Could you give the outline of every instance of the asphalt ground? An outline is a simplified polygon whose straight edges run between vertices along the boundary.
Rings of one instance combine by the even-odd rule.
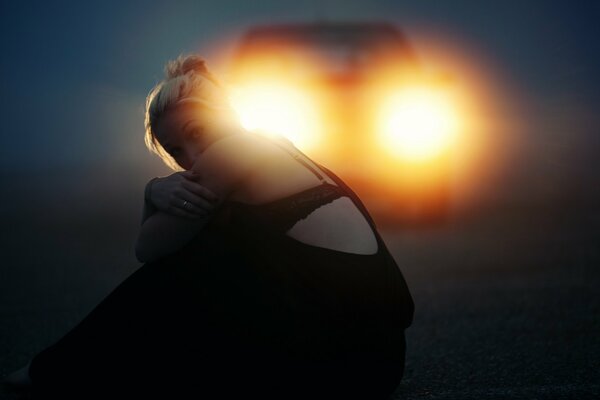
[[[577,399],[600,398],[600,234],[600,212],[595,208],[550,207],[543,208],[531,206],[489,210],[437,226],[421,227],[387,226],[379,230],[406,277],[416,304],[414,324],[407,330],[407,356],[405,377],[393,397],[399,399]],[[2,209],[2,260],[0,268],[0,376],[24,366],[32,356],[62,336],[79,321],[108,293],[141,265],[134,259],[133,246],[139,216],[115,211],[118,207],[97,207],[94,212],[76,212],[78,200],[69,201],[58,196],[55,203],[42,209],[34,207],[32,202]],[[1,399],[18,399],[2,386],[0,394]],[[65,210],[71,210],[71,218],[65,218]]]

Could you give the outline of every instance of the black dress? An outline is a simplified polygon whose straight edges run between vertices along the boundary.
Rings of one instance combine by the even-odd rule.
[[[402,274],[378,232],[371,217],[355,193],[334,173],[318,165],[337,185],[326,182],[318,172],[294,155],[322,180],[320,185],[276,201],[257,206],[228,200],[198,236],[179,251],[162,259],[144,264],[116,288],[76,326],[57,342],[32,358],[30,371],[35,399],[58,398],[98,399],[176,397],[211,399],[257,398],[272,399],[386,399],[400,383],[404,369],[405,347],[404,331],[412,322],[414,304]],[[307,244],[285,235],[286,231],[317,208],[342,196],[349,196],[369,222],[377,238],[378,250],[375,254],[354,254]]]

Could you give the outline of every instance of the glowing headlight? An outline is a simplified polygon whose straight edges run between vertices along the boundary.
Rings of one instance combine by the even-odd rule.
[[[448,148],[454,140],[458,127],[458,119],[450,101],[444,94],[433,89],[421,88],[413,88],[400,91],[387,99],[379,111],[380,137],[383,147],[395,154],[404,158],[417,161],[432,158],[439,154]]]
[[[251,131],[258,131],[274,135],[281,135],[292,141],[299,148],[306,150],[315,146],[319,139],[316,113],[309,98],[297,89],[274,83],[258,83],[233,89],[230,95],[230,102],[237,113],[244,128]]]

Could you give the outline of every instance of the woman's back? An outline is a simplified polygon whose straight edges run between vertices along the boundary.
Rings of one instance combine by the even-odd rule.
[[[284,176],[290,176],[285,186],[299,187],[303,184],[308,186],[276,197],[272,192],[283,191],[272,171],[277,171],[276,167],[258,169],[252,178],[255,191],[254,197],[246,192],[246,199],[251,198],[253,202],[236,200],[236,195],[226,201],[222,209],[226,223],[222,226],[227,247],[256,256],[255,262],[271,263],[284,274],[297,267],[301,274],[314,279],[307,271],[323,264],[322,272],[333,274],[332,285],[344,290],[341,286],[348,283],[352,273],[356,273],[353,291],[368,290],[364,294],[371,297],[360,299],[366,304],[375,305],[377,296],[388,296],[385,306],[377,305],[380,309],[388,307],[391,313],[396,313],[398,327],[407,328],[412,320],[414,304],[405,281],[398,266],[379,233],[374,221],[357,195],[344,181],[327,168],[309,159],[291,145],[266,139],[280,151],[272,163],[288,162],[287,167],[296,169],[284,169]],[[259,189],[270,188],[271,193],[267,195],[258,193]],[[326,268],[339,268],[334,273]],[[253,188],[252,184],[245,187]]]
[[[377,250],[377,240],[368,222],[349,196],[322,170],[322,166],[316,164],[291,144],[283,140],[269,139],[260,135],[255,135],[258,141],[263,141],[262,145],[268,147],[266,160],[249,178],[241,189],[233,194],[230,201],[237,204],[257,206],[272,209],[279,207],[298,195],[306,197],[317,196],[324,191],[340,194],[314,208],[286,230],[287,235],[307,244],[358,254],[375,254]]]

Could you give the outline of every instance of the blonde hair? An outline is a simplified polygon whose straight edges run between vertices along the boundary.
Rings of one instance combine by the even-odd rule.
[[[146,99],[144,124],[145,128],[144,142],[148,149],[159,156],[167,166],[176,171],[181,171],[182,169],[157,140],[155,134],[155,129],[157,121],[164,112],[183,100],[194,102],[213,110],[231,112],[231,108],[226,95],[226,90],[208,70],[204,58],[194,54],[180,55],[174,60],[168,61],[165,67],[165,79],[158,83],[149,93]]]

